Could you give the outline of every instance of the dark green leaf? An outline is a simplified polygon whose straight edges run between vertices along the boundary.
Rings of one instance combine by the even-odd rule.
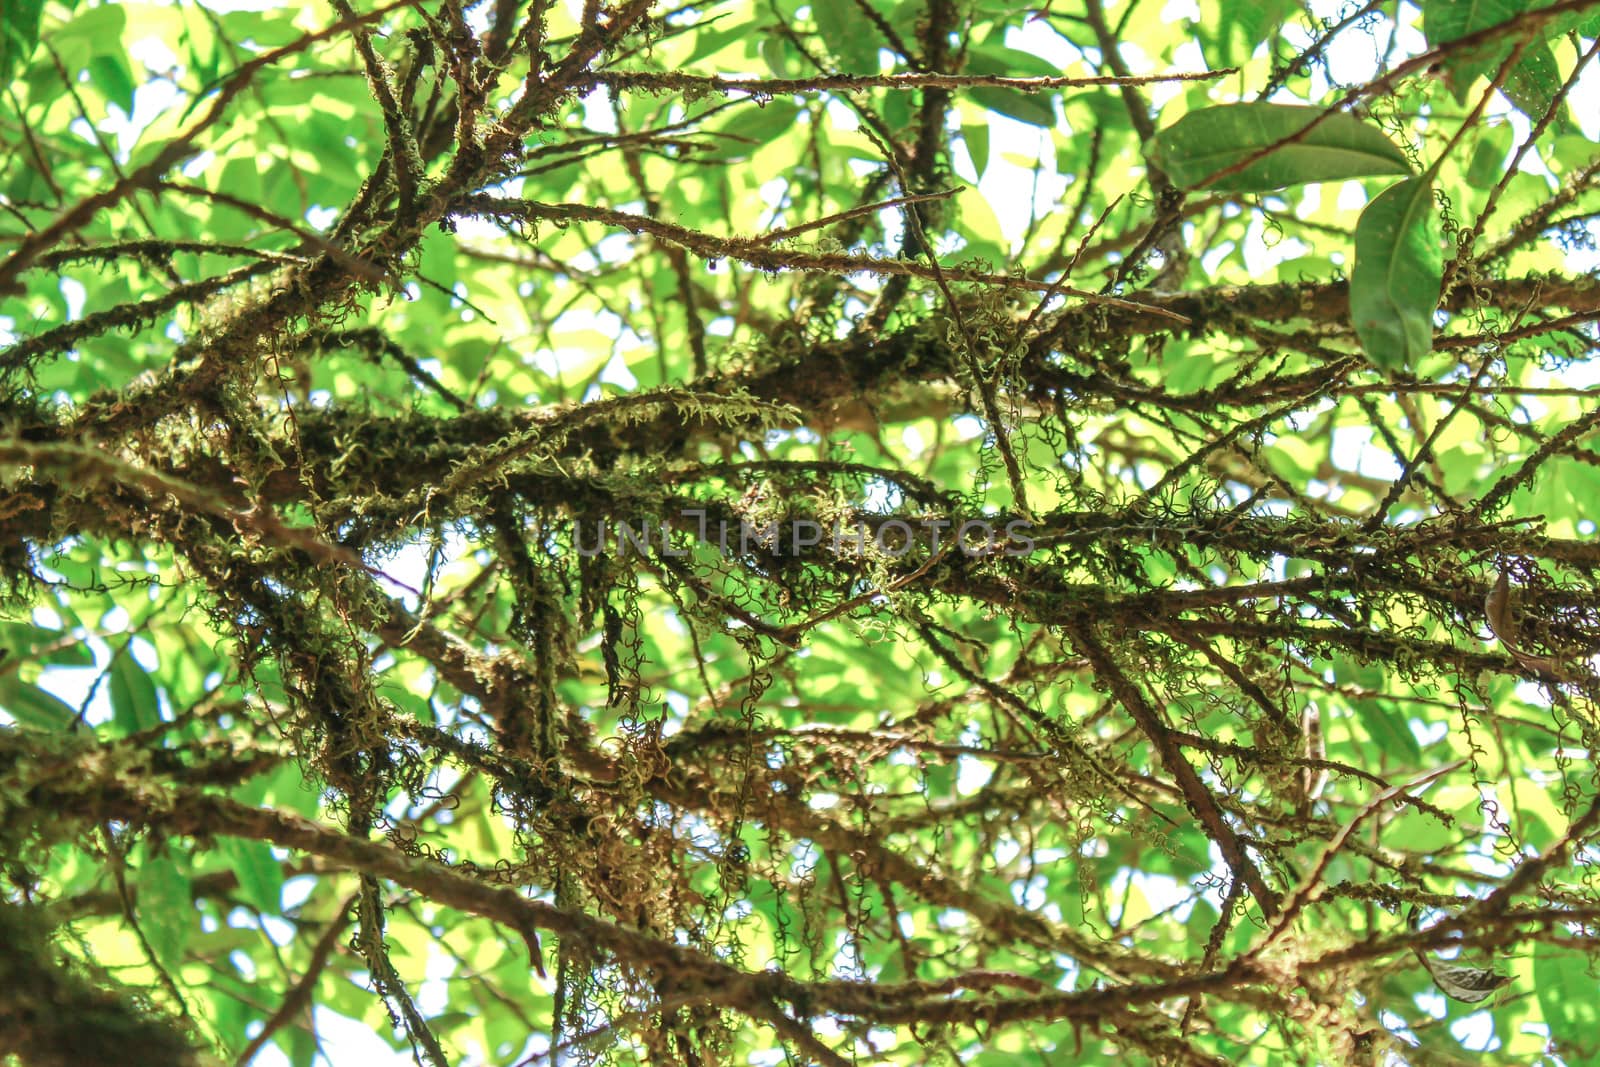
[[[1091,114],[1093,125],[1106,127],[1110,130],[1131,128],[1131,122],[1126,106],[1120,98],[1105,90],[1092,90],[1065,98],[1064,103],[1069,109],[1074,105],[1079,105]],[[1068,120],[1077,126],[1081,124],[1082,114],[1069,111]]]
[[[854,0],[811,0],[812,12],[822,39],[841,61],[841,69],[844,73],[875,74],[879,71],[878,52],[880,46],[877,31],[864,22]]]
[[[189,880],[169,853],[164,853],[146,860],[137,868],[137,913],[141,928],[161,965],[170,973],[175,974],[182,961],[182,954],[193,926],[194,910]]]
[[[133,656],[130,649],[124,648],[114,659],[110,670],[109,689],[115,724],[125,733],[134,733],[158,726],[162,720],[155,686],[146,672]]]
[[[723,160],[744,159],[793,128],[800,109],[792,101],[785,99],[774,99],[762,105],[750,104],[739,107],[731,116],[712,132],[712,142],[715,146],[714,157]]]
[[[1369,358],[1383,370],[1411,369],[1432,348],[1433,316],[1438,304],[1443,268],[1443,256],[1430,179],[1418,178],[1396,184],[1371,202],[1363,212],[1356,229],[1355,256],[1350,282],[1350,307],[1354,327]]]
[[[1388,702],[1364,697],[1353,702],[1354,710],[1370,736],[1379,744],[1381,750],[1406,759],[1409,764],[1414,764],[1421,758],[1421,750],[1403,715]]]
[[[1423,5],[1423,32],[1430,46],[1437,47],[1512,19],[1529,8],[1526,0],[1427,0]],[[1509,48],[1510,43],[1498,41],[1491,45],[1448,53],[1444,62],[1448,81],[1458,103],[1464,103],[1473,82],[1477,77],[1492,75]]]
[[[967,70],[971,73],[1015,78],[1038,77],[1058,77],[1061,71],[1042,57],[997,43],[992,35],[984,44],[972,51],[967,63]]]
[[[972,100],[990,110],[1025,123],[1043,128],[1052,128],[1057,120],[1048,95],[1030,93],[1004,88],[983,87],[970,90]]]
[[[119,54],[101,54],[93,57],[88,66],[91,82],[113,103],[119,106],[125,114],[132,114],[136,87],[129,71],[126,58]]]
[[[1523,113],[1536,122],[1542,120],[1552,107],[1563,80],[1554,54],[1548,44],[1542,42],[1529,46],[1507,78],[1504,87],[1504,93]],[[1570,126],[1564,101],[1554,121],[1557,128]]]
[[[238,878],[240,891],[246,900],[265,915],[278,915],[281,910],[281,893],[284,880],[280,864],[272,855],[270,847],[262,842],[229,837],[218,838],[218,849]]]
[[[704,20],[695,37],[695,47],[683,62],[686,67],[691,67],[696,63],[715,54],[734,42],[749,38],[756,28],[753,22],[741,22],[735,17],[725,15]]]
[[[1259,0],[1259,2],[1220,5],[1215,19],[1196,24],[1194,28],[1211,67],[1218,68],[1234,65],[1253,55],[1262,44],[1272,41],[1278,29],[1296,6],[1286,0]]]
[[[1322,109],[1285,105],[1248,103],[1217,106],[1190,113],[1156,135],[1151,146],[1152,157],[1181,188],[1203,188],[1218,192],[1266,192],[1297,184],[1410,172],[1406,155],[1378,129],[1346,113],[1329,115],[1292,144],[1282,144],[1326,114]],[[1236,173],[1208,182],[1212,177],[1253,159]]]
[[[13,670],[0,675],[0,709],[8,713],[21,725],[42,730],[63,730],[69,727],[76,717],[76,711],[58,698],[34,685],[22,682]]]
[[[85,9],[64,25],[52,30],[48,36],[50,45],[70,74],[86,68],[94,56],[123,55],[122,37],[127,23],[127,13],[121,5],[104,4]],[[55,88],[60,91],[59,76],[51,65],[50,76],[55,79]]]
[[[768,32],[761,41],[760,52],[772,75],[780,78],[790,76],[793,66],[793,46],[778,32]]]
[[[94,656],[87,644],[74,638],[70,633],[23,623],[0,623],[0,644],[10,655],[22,660],[33,660],[46,664],[68,666],[91,666],[94,662]]]
[[[37,44],[40,19],[45,0],[9,0],[0,10],[0,85],[8,84],[13,70],[28,59]]]
[[[1513,136],[1508,125],[1486,127],[1481,133],[1466,172],[1466,181],[1476,188],[1486,190],[1492,188],[1503,175]]]

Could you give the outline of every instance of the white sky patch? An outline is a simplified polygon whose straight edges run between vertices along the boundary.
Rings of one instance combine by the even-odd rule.
[[[1170,909],[1178,909],[1174,917],[1183,922],[1187,906],[1191,908],[1195,895],[1193,888],[1182,883],[1168,875],[1135,871],[1132,876],[1131,884],[1141,892],[1152,911],[1159,914]]]
[[[633,391],[639,386],[636,378],[631,372],[619,352],[607,362],[599,377],[600,382],[613,385],[628,391]]]
[[[963,440],[970,440],[985,433],[985,428],[981,420],[974,416],[968,415],[958,415],[952,421],[957,432]]]
[[[427,580],[428,564],[435,547],[430,541],[420,541],[404,546],[378,568],[384,577],[408,590],[422,590]],[[464,558],[471,547],[458,531],[447,528],[439,546],[438,573],[442,573]],[[402,597],[410,610],[419,607],[414,596],[408,592]]]
[[[771,211],[776,212],[780,210],[792,185],[789,179],[780,177],[769,180],[760,186],[758,193],[762,201]]]
[[[857,115],[847,104],[836,98],[830,98],[825,105],[825,110],[829,124],[835,130],[839,132],[857,132],[860,127],[860,121]]]
[[[584,126],[589,133],[615,133],[617,130],[612,102],[606,90],[602,88],[596,88],[586,95],[581,100],[584,111]]]
[[[1233,241],[1225,241],[1201,255],[1201,263],[1207,275],[1215,275],[1220,271],[1224,262],[1234,251],[1236,246]]]
[[[1067,39],[1063,37],[1047,22],[1041,19],[1029,19],[1020,27],[1008,27],[1003,41],[1008,47],[1033,54],[1065,70],[1081,58],[1081,52]]]
[[[903,445],[913,458],[920,457],[927,447],[926,441],[920,431],[915,426],[907,426],[900,432]]]
[[[367,1024],[346,1017],[324,1007],[315,1007],[316,1030],[332,1058],[318,1057],[318,1063],[360,1064],[364,1067],[413,1067],[414,1061],[409,1050],[403,1052],[395,1050]],[[290,1061],[274,1042],[268,1042],[252,1061],[253,1067],[290,1067]]]
[[[128,50],[134,69],[133,114],[124,113],[118,106],[108,107],[108,117],[98,125],[101,132],[115,137],[115,149],[119,163],[126,163],[139,138],[152,122],[169,109],[177,105],[184,95],[172,81],[164,77],[139,79],[140,68],[152,71],[172,72],[174,79],[182,79],[184,67],[166,43],[156,36],[148,36],[129,43]]]
[[[1317,64],[1312,71],[1311,99],[1319,99],[1331,89],[1323,70],[1332,69],[1343,84],[1366,83],[1376,76],[1383,49],[1393,25],[1386,18],[1373,36],[1358,32],[1342,32],[1324,47],[1327,66]],[[1312,5],[1318,16],[1338,21],[1343,4],[1338,2]]]
[[[1251,219],[1241,250],[1246,269],[1252,277],[1260,278],[1269,276],[1284,259],[1289,258],[1281,247],[1271,247],[1267,242],[1265,222],[1257,215]]]
[[[865,483],[861,510],[875,514],[885,514],[895,509],[901,503],[902,495],[898,489],[890,483],[881,479],[874,479]]]
[[[1585,137],[1592,142],[1600,140],[1600,65],[1590,61],[1582,70],[1569,96],[1570,108],[1573,119]]]
[[[1345,470],[1350,470],[1367,477],[1391,481],[1401,475],[1401,468],[1389,451],[1374,440],[1371,428],[1363,425],[1335,427],[1332,432],[1332,452],[1336,465]]]
[[[180,168],[185,178],[192,180],[198,179],[216,161],[216,154],[210,150],[204,150]],[[124,155],[132,147],[132,141],[124,151]]]
[[[1336,205],[1337,209],[1341,211],[1358,211],[1365,207],[1368,199],[1364,186],[1358,181],[1346,181],[1341,183]]]
[[[64,277],[60,279],[59,287],[67,307],[66,316],[69,321],[76,320],[82,316],[86,294],[86,289],[82,283],[72,278]]]
[[[505,239],[507,235],[505,230],[498,224],[491,220],[470,215],[462,215],[455,218],[457,235],[469,242],[491,243]]]
[[[1501,1046],[1494,1033],[1494,1017],[1489,1011],[1479,1011],[1465,1018],[1456,1021],[1450,1025],[1450,1032],[1467,1049],[1478,1052],[1489,1052]]]
[[[993,776],[994,768],[988,763],[972,756],[965,755],[958,757],[958,766],[957,791],[964,796],[972,796],[986,786]]]
[[[1132,74],[1139,75],[1149,73],[1154,69],[1149,56],[1136,42],[1123,41],[1118,50]]]
[[[1161,12],[1161,18],[1164,23],[1170,23],[1182,20],[1198,23],[1201,19],[1201,11],[1196,0],[1168,0]]]

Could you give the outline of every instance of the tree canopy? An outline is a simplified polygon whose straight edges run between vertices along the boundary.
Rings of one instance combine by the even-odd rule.
[[[340,1015],[427,1064],[1579,1064],[1600,1062],[1599,708],[1597,365],[1600,3],[1595,1],[843,0],[136,3],[6,0],[0,23],[0,1051],[26,1065],[353,1062]]]

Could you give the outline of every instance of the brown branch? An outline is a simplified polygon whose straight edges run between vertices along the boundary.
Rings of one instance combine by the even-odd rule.
[[[942,275],[946,280],[1065,295],[1129,312],[1148,314],[1184,325],[1189,321],[1181,314],[1153,305],[1026,278],[959,269],[925,266],[915,261],[773,249],[761,238],[719,237],[653,218],[596,206],[576,204],[549,204],[476,194],[457,199],[451,214],[530,221],[592,221],[674,242],[709,260],[733,259],[770,272],[788,270],[834,274],[861,272],[886,276],[906,276],[933,280]]]
[[[1213,797],[1183,754],[1168,728],[1138,688],[1116,663],[1087,625],[1068,628],[1073,642],[1139,726],[1179,785],[1190,811],[1199,819],[1207,835],[1217,845],[1234,876],[1246,885],[1263,913],[1269,919],[1278,914],[1279,895],[1267,885],[1234,831],[1220,812]]]
[[[248,1042],[235,1059],[235,1067],[246,1067],[279,1030],[311,1006],[317,984],[340,944],[345,931],[348,927],[348,912],[357,899],[356,895],[351,895],[344,900],[327,923],[322,934],[313,946],[302,975],[284,994],[273,1013],[265,1020],[259,1033]]]
[[[744,93],[761,98],[814,92],[853,92],[877,88],[902,90],[1000,88],[1029,92],[1098,86],[1128,86],[1213,80],[1238,73],[1236,67],[1211,71],[1140,76],[1038,77],[1012,77],[993,75],[963,75],[933,72],[880,75],[833,75],[814,78],[784,79],[732,78],[717,76],[699,76],[675,72],[598,72],[592,76],[592,84],[627,90]]]

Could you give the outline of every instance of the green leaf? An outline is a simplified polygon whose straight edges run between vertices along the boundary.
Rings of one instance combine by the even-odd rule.
[[[1528,6],[1525,0],[1428,0],[1423,5],[1423,33],[1429,45],[1436,48],[1465,36],[1504,22],[1526,11]],[[1492,75],[1509,48],[1509,43],[1497,42],[1477,48],[1449,53],[1445,59],[1446,79],[1458,103],[1464,103],[1472,84],[1478,77]]]
[[[1250,3],[1218,5],[1214,19],[1208,18],[1193,27],[1209,65],[1214,68],[1230,66],[1253,55],[1261,45],[1274,39],[1279,28],[1296,6],[1284,0],[1256,0]]]
[[[1590,974],[1588,962],[1579,955],[1546,950],[1542,946],[1535,954],[1533,967],[1534,983],[1540,1007],[1556,1052],[1569,1064],[1592,1064],[1600,1060],[1600,999],[1595,998],[1595,990],[1600,981]]]
[[[854,0],[811,0],[812,12],[822,39],[840,59],[842,73],[875,74],[879,71],[878,53],[879,43],[877,31],[865,22]]]
[[[788,99],[774,99],[762,105],[751,105],[738,108],[730,118],[712,131],[714,148],[712,157],[721,160],[747,159],[764,146],[793,129],[800,111],[798,106]]]
[[[45,0],[8,0],[0,11],[0,84],[9,83],[13,69],[28,59],[37,45],[40,19]]]
[[[1266,192],[1297,184],[1411,172],[1404,152],[1376,128],[1346,113],[1330,114],[1298,141],[1272,148],[1301,132],[1326,113],[1322,109],[1289,105],[1247,103],[1224,105],[1193,111],[1157,134],[1150,147],[1151,156],[1180,187],[1225,192]],[[1208,183],[1214,175],[1253,158],[1266,149],[1273,149],[1236,172]]]
[[[1511,129],[1506,124],[1482,129],[1466,173],[1466,180],[1473,187],[1484,190],[1491,189],[1503,175],[1512,139]]]
[[[1411,765],[1421,759],[1421,749],[1404,716],[1398,712],[1387,702],[1369,698],[1363,698],[1352,701],[1353,709],[1370,736],[1384,751],[1398,756],[1403,754]]]
[[[11,715],[19,724],[36,729],[57,731],[69,728],[77,716],[75,709],[50,693],[23,681],[13,671],[0,675],[0,709]]]
[[[73,666],[92,666],[94,662],[93,654],[87,644],[72,638],[70,634],[59,630],[45,628],[26,623],[0,623],[0,646],[16,657],[52,665]]]
[[[1049,129],[1055,125],[1056,114],[1048,96],[1004,88],[982,87],[971,90],[970,95],[973,101],[989,110],[1027,124]]]
[[[14,201],[42,201],[50,195],[50,185],[37,169],[19,161],[12,165],[10,177],[3,190],[6,197]]]
[[[976,175],[981,180],[987,169],[990,155],[990,132],[988,123],[972,120],[964,120],[961,127],[961,135],[973,164]]]
[[[284,880],[281,868],[267,844],[257,841],[225,837],[217,839],[219,850],[238,878],[240,891],[244,898],[264,914],[275,915],[281,913],[281,892]]]
[[[208,87],[214,83],[219,72],[222,59],[220,44],[210,26],[197,19],[192,23],[186,17],[183,30],[179,38],[184,47],[190,71],[196,76],[199,86]]]
[[[1120,99],[1103,90],[1097,90],[1080,93],[1064,99],[1064,106],[1069,108],[1076,103],[1089,111],[1092,117],[1093,125],[1105,127],[1110,131],[1130,129],[1131,121],[1126,106]],[[1069,122],[1074,121],[1069,110]]]
[[[1062,72],[1053,64],[1039,56],[998,43],[998,35],[992,33],[987,41],[971,52],[966,66],[969,73],[1019,78],[1036,77],[1057,77]]]
[[[793,68],[793,46],[779,33],[769,31],[762,39],[760,46],[760,54],[774,77],[788,77]]]
[[[110,696],[115,724],[125,733],[131,734],[158,726],[162,720],[155,686],[148,675],[133,656],[130,650],[125,648],[115,657],[110,670]]]
[[[158,961],[169,973],[176,974],[191,930],[194,911],[190,881],[182,872],[171,855],[164,852],[139,865],[137,880],[137,912],[141,927]]]
[[[91,81],[111,102],[116,104],[127,114],[132,115],[136,87],[124,56],[116,54],[101,54],[93,57],[88,66]]]
[[[1553,106],[1563,80],[1554,54],[1548,44],[1540,42],[1527,48],[1506,79],[1503,92],[1525,115],[1536,122],[1542,119]],[[1570,125],[1564,102],[1554,120],[1558,128]]]
[[[704,19],[698,28],[693,49],[684,59],[683,66],[689,67],[740,40],[748,38],[759,30],[753,21],[741,22],[727,15],[719,15]]]
[[[315,1063],[319,1049],[316,1036],[301,1027],[283,1027],[278,1034],[278,1044],[285,1050],[293,1067],[311,1067]]]
[[[55,49],[70,73],[87,68],[92,57],[104,55],[123,55],[122,37],[127,25],[127,12],[122,5],[105,4],[86,9],[66,24],[52,30],[49,36],[50,46]],[[51,79],[58,78],[52,68]],[[53,82],[59,90],[59,79]]]
[[[1411,367],[1432,348],[1433,316],[1438,304],[1444,266],[1430,179],[1418,178],[1396,184],[1371,202],[1363,212],[1356,228],[1354,263],[1350,280],[1350,308],[1354,327],[1370,360],[1385,371]]]
[[[1444,849],[1463,837],[1461,829],[1447,826],[1430,813],[1408,807],[1396,817],[1390,825],[1389,832],[1399,848],[1414,853],[1430,853]],[[1362,718],[1378,743],[1385,752],[1396,753],[1396,745],[1387,740],[1392,737],[1398,739],[1398,735],[1392,729],[1383,729],[1381,736],[1371,725],[1379,720],[1362,712]],[[1417,761],[1413,758],[1405,765],[1414,766]],[[1387,717],[1393,714],[1380,710],[1381,716]],[[1416,749],[1414,737],[1410,744],[1411,749]],[[1411,732],[1400,727],[1408,738]]]

